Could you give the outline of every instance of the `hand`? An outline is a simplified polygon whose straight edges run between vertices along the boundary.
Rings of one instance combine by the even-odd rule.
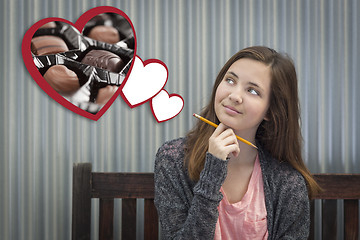
[[[221,123],[219,125],[209,139],[209,145],[208,152],[215,156],[216,157],[225,160],[229,155],[231,152],[236,158],[240,152],[240,150],[238,142],[235,134],[232,129],[228,128],[228,127]]]

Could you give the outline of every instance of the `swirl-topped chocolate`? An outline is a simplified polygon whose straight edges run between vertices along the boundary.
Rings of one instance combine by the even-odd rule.
[[[121,58],[117,55],[109,51],[103,50],[90,50],[81,61],[82,63],[90,65],[107,70],[109,71],[118,73],[124,68],[125,64]]]

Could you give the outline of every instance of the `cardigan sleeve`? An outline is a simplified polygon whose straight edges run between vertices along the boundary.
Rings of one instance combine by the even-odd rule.
[[[183,166],[183,154],[178,154],[181,149],[165,144],[158,150],[155,161],[155,204],[157,208],[160,220],[162,239],[213,239],[218,215],[217,207],[222,198],[222,195],[219,190],[226,176],[227,168],[227,162],[217,158],[207,152],[206,156],[205,165],[198,182],[194,185],[192,185]]]

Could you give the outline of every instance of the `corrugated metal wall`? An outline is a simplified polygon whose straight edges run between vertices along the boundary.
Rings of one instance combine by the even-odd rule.
[[[204,1],[130,0],[126,1],[20,0],[2,0],[0,4],[1,13],[0,34],[1,38],[0,59],[0,239],[69,239],[71,232],[71,198],[72,166],[73,162],[92,162],[94,171],[152,171],[156,150],[166,140],[184,135],[194,122],[192,113],[198,112],[208,99],[216,74],[227,59],[239,49],[252,45],[265,45],[289,54],[295,61],[299,77],[305,159],[312,172],[342,172],[351,173],[360,172],[360,129],[358,125],[360,117],[359,49],[360,33],[360,4],[357,0],[349,1],[302,1]],[[47,17],[62,17],[74,22],[85,11],[100,5],[110,5],[123,10],[132,20],[137,35],[138,55],[143,59],[156,58],[161,60],[168,66],[169,80],[165,88],[170,93],[178,93],[184,98],[185,106],[180,115],[167,122],[158,124],[153,117],[148,103],[131,110],[120,97],[97,122],[81,117],[65,109],[45,94],[27,72],[21,56],[21,42],[26,31],[34,22]],[[94,236],[97,236],[97,228],[94,223]]]

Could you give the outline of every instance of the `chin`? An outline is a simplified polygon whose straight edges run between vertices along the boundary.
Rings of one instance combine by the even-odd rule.
[[[219,121],[225,125],[235,130],[235,129],[239,128],[238,123],[239,122],[235,119],[231,119],[231,117],[221,117],[219,118],[218,116]]]

